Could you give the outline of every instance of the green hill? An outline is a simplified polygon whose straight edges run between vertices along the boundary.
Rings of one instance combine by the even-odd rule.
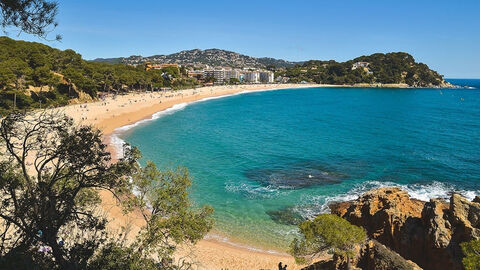
[[[290,67],[300,63],[296,62],[292,62],[280,59],[270,58],[265,57],[261,58],[253,57],[230,51],[219,49],[208,49],[204,50],[196,49],[191,50],[186,50],[171,54],[165,55],[156,55],[145,57],[138,55],[133,55],[129,57],[109,58],[99,58],[92,60],[98,62],[131,64],[143,64],[147,62],[156,63],[175,63],[181,65],[203,66],[206,65],[213,67],[221,66],[225,67],[244,68],[248,67],[265,68],[268,66],[285,67]]]
[[[12,110],[15,99],[16,108],[23,110],[42,107],[65,105],[75,99],[81,101],[96,99],[101,92],[123,92],[135,90],[149,90],[161,87],[170,87],[176,89],[192,87],[199,83],[194,79],[187,78],[185,69],[169,67],[161,70],[155,70],[145,71],[144,65],[133,66],[118,63],[119,59],[105,59],[101,62],[83,60],[81,55],[70,49],[62,51],[40,43],[13,40],[7,37],[0,37],[0,115]],[[429,69],[427,65],[415,62],[414,58],[406,53],[395,53],[379,54],[364,56],[342,63],[332,61],[321,61],[313,60],[291,67],[277,66],[276,76],[289,77],[289,82],[296,83],[304,81],[325,84],[336,84],[340,85],[362,83],[401,84],[417,87],[448,86],[441,75],[434,71]],[[236,53],[220,50],[205,50],[201,54],[212,53],[216,55],[222,52],[221,63]],[[176,58],[190,59],[191,51],[185,51]],[[257,58],[275,67],[276,59]]]
[[[333,84],[337,85],[365,83],[380,84],[403,84],[414,87],[433,87],[437,86],[441,87],[448,86],[441,75],[431,69],[426,65],[422,63],[417,63],[412,56],[407,53],[400,52],[394,53],[378,53],[368,56],[362,56],[346,62],[326,61],[310,60],[301,65],[280,70],[275,75],[288,77],[290,82],[299,82],[303,81],[324,84]]]
[[[192,79],[186,78],[178,68],[168,68],[161,70],[153,70],[146,72],[143,65],[135,67],[122,64],[112,64],[86,61],[82,59],[81,55],[70,49],[62,51],[40,43],[13,40],[7,37],[0,37],[0,113],[5,113],[11,110],[16,98],[16,108],[22,110],[50,106],[66,105],[71,99],[89,100],[97,98],[99,92],[114,92],[151,89],[157,87],[166,87],[179,88],[192,87],[196,82]]]

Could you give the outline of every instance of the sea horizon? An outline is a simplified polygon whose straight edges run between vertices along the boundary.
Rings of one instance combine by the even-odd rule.
[[[0,149],[0,269],[119,269],[142,270],[175,269],[285,270],[398,269],[453,270],[480,269],[480,68],[478,12],[480,1],[410,1],[394,2],[324,1],[208,1],[110,1],[0,0]]]

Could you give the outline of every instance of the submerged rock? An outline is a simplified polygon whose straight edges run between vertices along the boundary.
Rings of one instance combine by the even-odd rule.
[[[344,203],[333,204],[330,206],[332,213],[342,216],[353,224],[365,228],[369,236],[397,252],[405,258],[413,261],[425,269],[438,270],[450,269],[457,270],[463,269],[461,261],[463,256],[459,244],[464,241],[480,238],[480,203],[469,201],[458,194],[452,194],[449,204],[442,199],[433,199],[428,202],[424,202],[409,198],[408,193],[398,188],[379,188],[366,193],[356,200]]]
[[[278,223],[288,225],[298,225],[304,221],[306,220],[294,209],[294,207],[286,207],[278,210],[271,210],[266,212],[270,217],[272,220]]]
[[[257,182],[264,186],[273,186],[277,188],[294,189],[302,188],[312,186],[331,184],[338,183],[347,176],[346,175],[318,166],[307,166],[303,167],[299,166],[294,166],[291,168],[268,168],[252,169],[245,172],[244,175],[248,178]]]

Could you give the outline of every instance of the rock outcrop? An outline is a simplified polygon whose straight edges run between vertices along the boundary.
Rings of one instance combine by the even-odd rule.
[[[378,188],[366,193],[356,200],[350,202],[333,204],[330,206],[333,213],[345,218],[353,224],[363,227],[371,238],[375,239],[399,254],[406,259],[411,260],[423,268],[429,270],[463,269],[461,262],[463,255],[459,246],[461,242],[480,238],[480,204],[477,199],[472,202],[457,194],[453,194],[449,203],[439,199],[433,199],[429,202],[424,202],[410,198],[408,193],[398,188]]]
[[[397,253],[393,251],[381,244],[375,241],[369,241],[361,251],[361,255],[357,264],[357,267],[363,270],[422,270],[419,266],[413,262],[405,259]]]
[[[423,270],[420,267],[411,261],[406,260],[397,253],[389,249],[375,240],[371,240],[358,248],[357,251],[356,257],[352,260],[351,269],[374,270]],[[303,270],[337,270],[348,269],[346,262],[339,257],[334,256],[331,260],[317,262],[302,269]]]

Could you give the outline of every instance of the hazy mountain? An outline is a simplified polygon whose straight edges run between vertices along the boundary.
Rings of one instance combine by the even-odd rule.
[[[292,62],[280,59],[270,58],[265,57],[259,58],[249,56],[230,51],[218,49],[208,49],[206,50],[195,49],[191,50],[187,50],[172,54],[166,55],[157,55],[146,57],[135,55],[129,57],[109,58],[99,58],[92,60],[98,62],[133,64],[141,64],[146,62],[159,63],[174,63],[182,65],[190,64],[197,65],[206,65],[214,67],[219,66],[225,66],[242,68],[245,67],[255,67],[260,68],[272,65],[279,67],[289,67],[302,62]]]

